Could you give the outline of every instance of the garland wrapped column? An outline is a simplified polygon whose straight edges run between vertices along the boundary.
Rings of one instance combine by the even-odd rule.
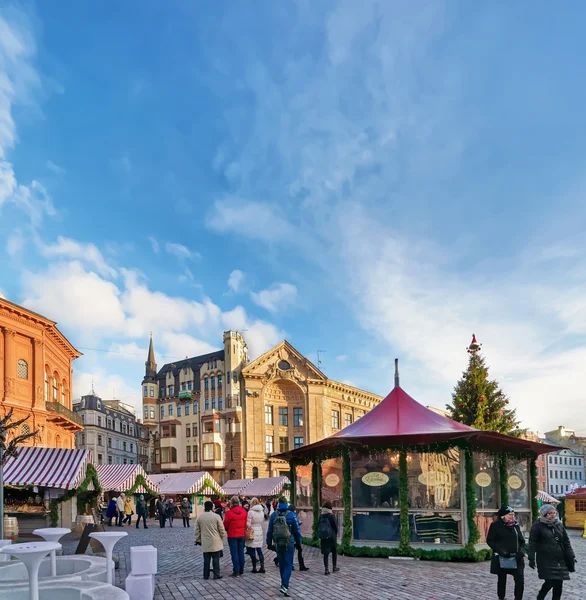
[[[317,543],[319,541],[318,530],[320,512],[319,499],[319,489],[321,482],[321,461],[315,459],[312,464],[312,500],[313,514],[312,537],[313,541]]]
[[[343,505],[343,528],[341,542],[342,549],[345,553],[350,546],[352,539],[352,529],[353,525],[352,521],[351,490],[351,461],[349,452],[347,451],[343,454],[342,461],[342,465],[343,487],[342,491]]]
[[[407,452],[403,450],[399,454],[399,495],[400,517],[400,535],[399,554],[409,554],[411,549],[410,542],[409,520],[408,491]]]
[[[502,506],[509,504],[509,494],[507,482],[507,459],[505,455],[500,455],[498,461],[499,459],[499,472],[500,494],[501,497],[500,500]]]
[[[474,473],[472,452],[468,449],[464,451],[465,465],[465,472],[466,512],[468,531],[468,538],[467,547],[473,551],[480,538],[479,531],[475,520],[476,512],[476,497],[474,485]]]
[[[536,521],[539,517],[538,490],[538,474],[536,462],[536,458],[532,457],[529,462],[530,476],[531,504],[531,506],[533,521]]]
[[[290,504],[294,507],[296,507],[296,465],[295,461],[290,461],[290,470],[289,477],[291,484],[291,500]]]

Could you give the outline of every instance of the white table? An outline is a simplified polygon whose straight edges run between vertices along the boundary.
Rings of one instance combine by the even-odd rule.
[[[41,528],[33,531],[33,534],[43,538],[48,542],[58,542],[65,535],[72,532],[67,528]],[[51,553],[51,574],[54,578],[57,574],[56,565],[56,552],[54,549]]]
[[[26,567],[29,577],[30,600],[39,600],[39,589],[38,574],[40,565],[43,559],[51,552],[61,549],[61,544],[54,542],[33,542],[31,543],[23,543],[6,546],[0,549],[0,552],[9,554],[21,560]]]
[[[113,585],[112,569],[110,567],[112,559],[113,548],[119,540],[128,535],[127,532],[97,532],[95,533],[91,533],[90,536],[100,542],[104,548],[106,553],[107,567],[107,583]]]

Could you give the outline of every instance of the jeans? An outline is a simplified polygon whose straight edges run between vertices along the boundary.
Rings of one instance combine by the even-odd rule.
[[[294,544],[289,544],[289,546],[284,549],[277,548],[277,554],[278,562],[281,578],[281,585],[286,588],[288,588],[293,568],[293,564],[295,548]]]
[[[501,570],[498,576],[497,593],[499,599],[504,599],[506,596],[506,590],[507,574],[513,575],[515,584],[514,595],[515,600],[522,600],[524,591],[524,570],[508,571]]]
[[[119,512],[117,515],[117,526],[122,526],[122,521],[123,523],[124,516],[123,512]]]
[[[244,553],[245,541],[243,536],[238,538],[228,538],[228,542],[232,560],[233,568],[233,574],[243,574],[244,570]]]
[[[147,528],[146,521],[146,515],[144,514],[139,514],[138,513],[137,518],[136,528],[139,528],[139,525],[142,517],[144,529],[145,528]]]
[[[172,516],[168,516],[167,518],[169,522],[169,526],[172,527],[173,527],[173,521],[174,517]]]
[[[250,557],[253,566],[253,570],[256,571],[257,557],[258,554],[258,561],[260,561],[260,568],[264,570],[264,556],[261,547],[257,548],[249,547],[247,551]]]
[[[123,519],[123,523],[125,523],[127,522],[130,526],[131,524],[132,515],[131,514],[129,515],[125,515],[125,518]]]
[[[563,588],[563,580],[545,580],[541,589],[538,595],[538,600],[544,600],[548,592],[553,589],[552,600],[561,600]]]
[[[208,579],[210,574],[210,561],[212,561],[214,578],[218,578],[220,575],[220,558],[221,550],[216,552],[203,552],[204,562],[203,573],[204,579]]]
[[[160,527],[163,528],[165,527],[166,517],[165,515],[159,515],[159,519]]]
[[[335,569],[337,565],[337,550],[335,546],[334,546],[331,551],[331,552],[327,552],[323,554],[323,560],[325,569],[328,570],[329,557],[330,553],[331,553],[332,557],[332,567]]]

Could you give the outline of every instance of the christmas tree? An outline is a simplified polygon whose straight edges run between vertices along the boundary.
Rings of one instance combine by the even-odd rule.
[[[457,384],[452,395],[452,405],[447,405],[448,413],[451,419],[482,430],[487,430],[517,436],[520,432],[515,409],[509,408],[509,399],[500,389],[499,384],[494,380],[489,380],[488,368],[480,352],[480,345],[473,334],[472,342],[467,350],[469,354],[469,366]]]

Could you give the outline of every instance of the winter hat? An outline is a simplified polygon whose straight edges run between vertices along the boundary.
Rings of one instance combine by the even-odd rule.
[[[551,511],[555,511],[556,509],[553,505],[549,504],[545,504],[540,507],[539,511],[541,516],[544,517]]]
[[[512,513],[515,511],[509,506],[505,505],[501,507],[497,513],[498,517],[501,518],[508,514]]]

